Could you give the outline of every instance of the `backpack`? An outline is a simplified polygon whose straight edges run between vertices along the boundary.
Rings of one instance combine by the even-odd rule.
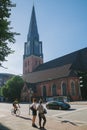
[[[47,112],[45,108],[44,109],[43,105],[40,104],[38,107],[38,110],[40,114],[46,114]]]
[[[46,111],[45,107],[43,113],[46,114],[47,114],[47,109]]]

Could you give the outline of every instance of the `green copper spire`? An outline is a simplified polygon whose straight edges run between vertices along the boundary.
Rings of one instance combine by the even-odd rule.
[[[31,16],[30,22],[29,29],[27,37],[27,42],[25,42],[24,47],[24,58],[32,55],[40,57],[43,57],[42,48],[42,43],[43,42],[39,41],[39,37],[37,25],[35,13],[35,9],[33,4],[33,6]]]
[[[34,5],[33,5],[31,17],[30,23],[29,30],[27,37],[27,41],[32,41],[37,40],[38,42],[39,38],[37,26],[36,18]]]

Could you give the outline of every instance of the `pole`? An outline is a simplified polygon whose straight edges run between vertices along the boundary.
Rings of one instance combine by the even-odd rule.
[[[29,93],[29,116],[30,114],[30,110],[31,98],[33,94],[32,88],[30,88]]]
[[[31,96],[29,94],[29,116],[30,114],[30,108],[31,100]]]

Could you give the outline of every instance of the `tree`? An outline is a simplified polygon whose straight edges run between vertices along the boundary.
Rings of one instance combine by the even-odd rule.
[[[10,43],[15,43],[16,39],[15,41],[15,35],[20,35],[18,33],[14,32],[13,32],[10,30],[14,28],[10,27],[11,22],[7,20],[10,18],[11,14],[11,8],[17,6],[10,1],[12,0],[0,0],[0,66],[1,66],[3,61],[6,61],[6,57],[10,54],[14,52],[15,51],[11,50],[11,48],[7,45]]]
[[[20,100],[21,92],[22,88],[24,84],[24,83],[23,79],[19,76],[15,76],[13,77],[10,79],[9,79],[5,85],[5,87],[4,85],[2,91],[5,98],[8,98],[9,101],[12,101],[17,98]]]

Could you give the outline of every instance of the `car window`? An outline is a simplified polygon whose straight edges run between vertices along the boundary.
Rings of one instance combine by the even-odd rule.
[[[53,102],[48,103],[51,105],[53,105]]]
[[[62,102],[58,102],[58,104],[63,105],[61,104],[65,104]]]
[[[52,102],[50,102],[49,105],[54,105],[58,103]]]
[[[57,105],[57,102],[53,102],[53,105]]]

